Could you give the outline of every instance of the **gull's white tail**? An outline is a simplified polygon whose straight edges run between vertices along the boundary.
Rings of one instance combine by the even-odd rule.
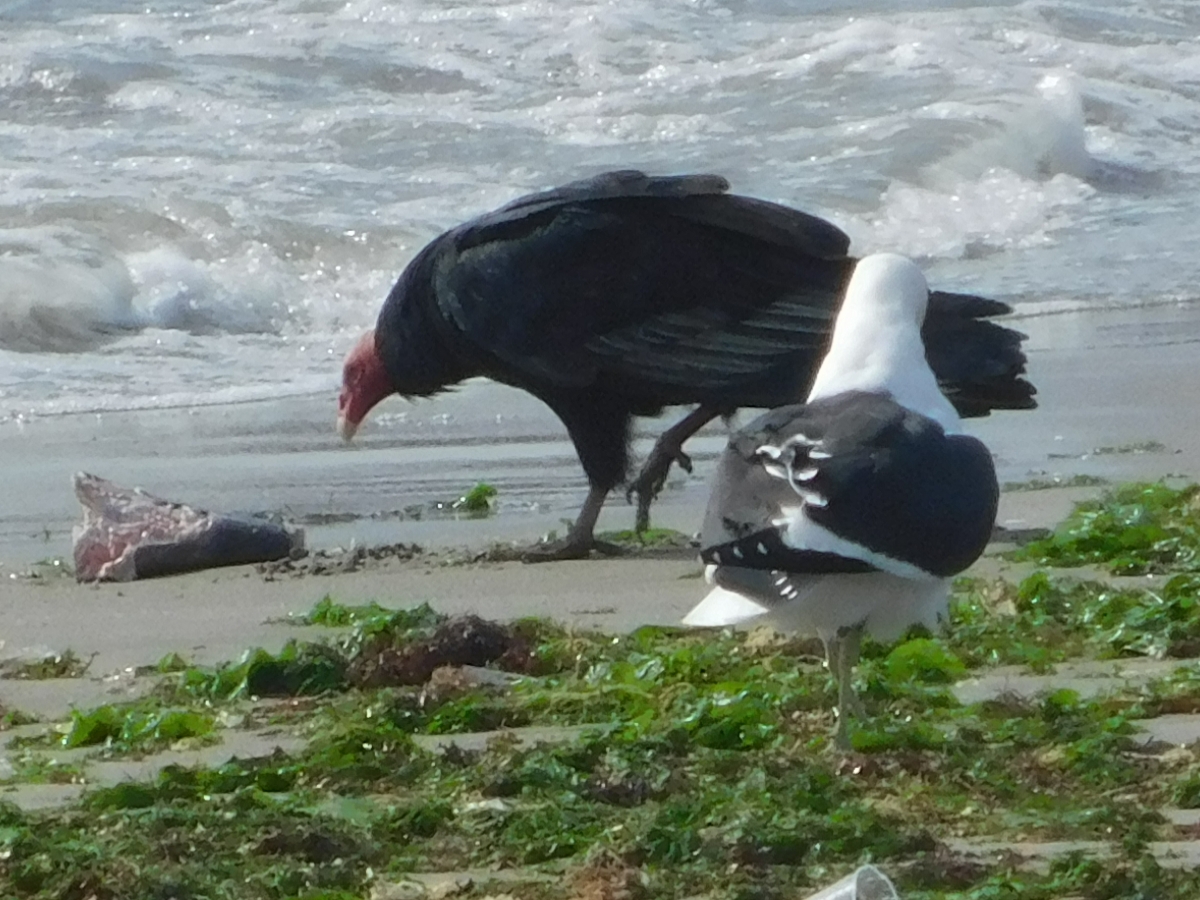
[[[769,612],[768,608],[751,600],[740,594],[717,586],[681,620],[684,625],[696,627],[717,627],[735,625],[763,615]]]

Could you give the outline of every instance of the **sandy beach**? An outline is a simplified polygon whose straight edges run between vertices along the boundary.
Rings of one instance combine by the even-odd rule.
[[[583,476],[561,424],[540,402],[516,390],[487,382],[474,382],[459,390],[416,404],[394,397],[380,406],[352,445],[344,445],[334,432],[334,393],[232,405],[23,418],[0,416],[0,470],[20,476],[8,479],[0,512],[0,564],[13,568],[40,559],[70,554],[70,528],[80,517],[70,486],[71,474],[82,470],[184,502],[219,511],[275,511],[306,525],[313,547],[405,540],[440,546],[536,537],[573,515],[586,490]],[[1029,374],[1039,389],[1039,409],[968,421],[968,427],[992,447],[1002,483],[1085,473],[1116,480],[1147,475],[1200,472],[1195,405],[1185,402],[1200,386],[1194,358],[1200,338],[1200,310],[1191,305],[1163,305],[1134,309],[1010,317],[1007,321],[1028,334]],[[724,444],[725,427],[718,421],[687,445],[697,466],[691,477],[677,470],[654,508],[656,523],[686,531],[695,528],[712,462]],[[436,502],[450,502],[479,480],[498,488],[497,516],[467,521],[433,512]],[[633,512],[616,496],[607,506],[603,527],[628,528]],[[640,422],[635,451],[643,454],[668,418]],[[426,512],[419,520],[405,513],[416,505]]]
[[[571,515],[584,487],[573,453],[554,420],[531,399],[494,385],[475,385],[424,409],[391,402],[355,449],[341,447],[332,432],[327,398],[304,398],[265,404],[61,418],[0,425],[0,467],[10,476],[0,522],[0,667],[69,651],[88,665],[82,677],[44,679],[0,678],[0,713],[16,711],[34,722],[11,730],[7,737],[37,736],[81,711],[144,696],[157,682],[145,669],[172,653],[199,666],[235,661],[253,647],[276,652],[291,639],[312,639],[320,629],[298,629],[296,620],[326,596],[349,605],[376,601],[392,609],[427,603],[437,611],[504,621],[534,615],[581,628],[622,634],[645,624],[674,625],[703,593],[700,566],[690,548],[646,550],[623,557],[540,565],[486,561],[480,552],[494,543],[533,540]],[[1017,323],[1029,333],[1030,375],[1040,389],[1040,409],[1000,415],[970,425],[994,450],[1004,490],[997,524],[1010,529],[1053,527],[1081,500],[1123,480],[1200,477],[1200,406],[1187,400],[1200,394],[1195,357],[1200,321],[1191,308],[1163,306],[1134,312],[1040,317]],[[340,548],[409,542],[423,550],[312,573],[307,563],[276,567],[241,566],[123,584],[82,584],[47,560],[70,557],[70,528],[80,515],[70,489],[70,474],[81,469],[214,510],[278,511],[304,523],[310,547],[334,555]],[[59,783],[7,782],[2,797],[30,811],[71,805],[86,789],[154,778],[166,765],[209,766],[303,748],[304,739],[285,730],[231,728],[215,743],[112,759],[81,749],[54,753],[58,763],[82,766],[82,775]],[[1015,665],[976,671],[953,687],[961,702],[1039,694],[1068,687],[1083,696],[1145,683],[1173,672],[1180,660],[1073,661],[1048,676]],[[691,534],[698,527],[706,498],[705,479],[725,438],[715,427],[694,443],[695,474],[675,478],[654,511],[655,522]],[[1024,859],[1033,868],[1073,849],[1102,856],[1111,850],[1105,842],[1033,842],[996,844],[951,840],[946,847],[966,860]],[[501,500],[496,515],[473,521],[436,510],[478,480],[497,485]],[[1140,722],[1143,740],[1178,747],[1200,738],[1200,718],[1191,713]],[[1166,866],[1193,866],[1200,848],[1189,838],[1152,843],[1148,849]],[[994,545],[972,572],[1018,579],[1029,569],[998,557],[1006,545]],[[633,510],[618,498],[604,512],[601,528],[627,528]],[[0,751],[0,782],[14,772],[12,744]],[[1168,809],[1162,815],[1186,832],[1192,810]],[[416,413],[431,433],[413,438],[410,416]],[[484,745],[490,735],[481,733],[450,738]]]
[[[1195,3],[1039,3],[400,3],[378,0],[145,5],[17,3],[4,4],[0,88],[0,898],[309,900],[645,900],[661,896],[802,898],[870,861],[891,876],[904,897],[1200,898],[1200,498],[1200,440],[1200,263],[1189,228],[1200,202]],[[534,397],[478,378],[418,403],[390,396],[346,445],[334,427],[343,363],[406,268],[442,232],[533,193],[617,169],[724,176],[733,193],[804,210],[843,229],[856,258],[887,250],[915,259],[933,289],[991,296],[1017,311],[1002,322],[1021,331],[1040,408],[965,422],[992,450],[1003,491],[992,545],[954,588],[946,627],[886,646],[867,640],[852,678],[861,718],[824,663],[821,642],[757,629],[696,632],[674,627],[706,592],[694,544],[727,435],[760,411],[711,424],[687,443],[694,471],[673,471],[651,516],[671,537],[614,557],[528,566],[517,548],[563,535],[588,488],[561,422]],[[304,532],[306,556],[125,583],[77,584],[71,531],[85,518],[72,486],[79,472],[208,512],[283,521]],[[549,251],[550,272],[531,272],[515,242],[486,251],[464,230],[458,252],[479,265],[454,291],[496,286],[539,318],[539,284],[606,299],[631,268],[605,243]],[[699,258],[685,266],[689,294],[735,296],[774,270],[735,238],[728,284]],[[1162,480],[1048,547],[1010,553],[1113,485]],[[600,536],[627,541],[636,508],[614,494],[598,520]],[[673,216],[635,244],[679,272]],[[635,464],[683,410],[634,424]],[[536,208],[505,236],[553,249]],[[479,484],[495,488],[487,515],[469,516],[457,503]],[[519,322],[494,317],[487,328],[527,346]],[[778,240],[770,215],[747,237]]]

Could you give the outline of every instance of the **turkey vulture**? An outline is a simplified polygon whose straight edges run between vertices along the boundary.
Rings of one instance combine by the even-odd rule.
[[[929,292],[920,270],[904,257],[881,253],[859,261],[836,322],[830,349],[822,362],[807,402],[774,409],[733,436],[719,463],[701,535],[707,579],[716,587],[683,619],[686,625],[725,626],[764,616],[785,630],[815,633],[824,641],[829,667],[839,686],[837,744],[849,747],[848,713],[859,706],[850,681],[863,631],[885,640],[897,638],[912,624],[934,625],[945,613],[951,577],[968,567],[983,552],[993,528],[1000,493],[990,452],[979,440],[962,433],[958,414],[942,393],[925,357],[920,330]]]
[[[660,415],[666,406],[695,405],[686,417],[663,434],[630,491],[639,493],[639,528],[673,461],[690,466],[681,444],[707,422],[743,406],[773,408],[804,397],[828,340],[834,315],[857,261],[848,255],[849,237],[820,218],[777,204],[728,193],[728,182],[718,175],[648,176],[638,171],[617,171],[524,197],[446,232],[428,244],[407,266],[383,304],[376,327],[358,342],[345,361],[339,405],[339,431],[349,440],[370,408],[394,392],[408,397],[433,395],[472,376],[484,376],[526,390],[546,403],[565,424],[591,486],[578,518],[563,541],[535,548],[533,559],[581,557],[597,546],[593,528],[607,493],[626,480],[631,418]],[[928,357],[941,388],[964,416],[1035,406],[1033,387],[1023,378],[1022,334],[985,320],[1010,311],[1005,304],[969,295],[933,292],[923,332]]]

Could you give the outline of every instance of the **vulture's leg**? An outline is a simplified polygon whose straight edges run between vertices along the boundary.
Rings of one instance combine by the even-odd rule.
[[[588,558],[593,549],[607,555],[618,555],[623,552],[617,545],[595,540],[594,529],[608,491],[592,485],[578,516],[565,538],[559,540],[536,545],[528,550],[523,557],[524,562],[542,562]]]
[[[573,525],[563,539],[534,546],[522,557],[529,562],[587,558],[593,549],[608,554],[620,553],[619,547],[595,541],[594,530],[607,495],[622,479],[628,468],[628,447],[631,418],[627,400],[622,396],[589,389],[583,392],[571,391],[541,397],[563,422],[575,447],[589,484],[589,492]]]
[[[701,404],[660,435],[638,475],[630,484],[626,495],[627,501],[637,494],[636,532],[641,533],[649,527],[649,506],[662,490],[672,463],[677,463],[689,474],[692,470],[691,459],[681,450],[684,442],[719,414],[720,410]]]
[[[849,730],[849,717],[860,719],[866,718],[865,709],[854,691],[852,683],[853,670],[859,658],[862,633],[862,624],[838,630],[837,636],[826,641],[827,663],[838,689],[837,712],[837,723],[834,735],[835,746],[843,751],[851,749]]]

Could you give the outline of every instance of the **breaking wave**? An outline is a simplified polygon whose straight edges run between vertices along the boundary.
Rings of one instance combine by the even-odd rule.
[[[147,251],[121,254],[81,235],[53,228],[0,231],[0,349],[21,352],[79,352],[99,347],[115,339],[150,327],[196,334],[277,334],[290,313],[280,298],[288,295],[290,277],[270,268],[267,251],[247,247],[239,258],[213,263],[189,258],[176,248],[163,246]]]

